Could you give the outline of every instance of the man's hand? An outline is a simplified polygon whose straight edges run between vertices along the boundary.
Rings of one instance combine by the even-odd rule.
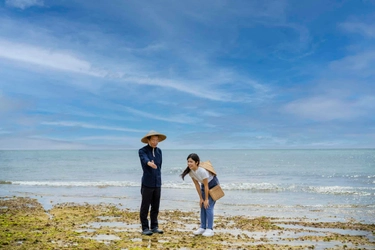
[[[157,169],[157,165],[155,164],[153,160],[148,162],[148,166],[152,167],[153,169]]]

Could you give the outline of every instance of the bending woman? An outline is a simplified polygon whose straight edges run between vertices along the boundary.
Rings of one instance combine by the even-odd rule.
[[[188,166],[181,175],[181,176],[184,181],[184,177],[189,174],[193,181],[200,199],[199,203],[200,207],[200,216],[201,224],[199,229],[193,232],[196,235],[201,235],[209,237],[214,235],[213,229],[214,215],[214,207],[216,202],[210,197],[208,191],[215,186],[219,184],[216,174],[210,162],[209,161],[200,163],[199,155],[192,153],[187,158],[187,162]]]

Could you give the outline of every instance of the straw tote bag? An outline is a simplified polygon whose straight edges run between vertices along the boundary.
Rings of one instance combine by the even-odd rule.
[[[221,187],[219,186],[221,185],[216,185],[216,186],[210,189],[209,190],[209,194],[212,198],[215,201],[219,200],[221,198],[225,195]]]

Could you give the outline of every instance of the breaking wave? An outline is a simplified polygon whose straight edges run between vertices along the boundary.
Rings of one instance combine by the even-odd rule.
[[[222,188],[229,191],[234,190],[254,192],[299,192],[323,194],[336,195],[344,195],[375,196],[375,187],[357,187],[335,186],[314,186],[292,185],[280,185],[272,183],[221,183]],[[95,187],[99,188],[114,187],[140,187],[140,182],[122,181],[0,181],[0,185],[11,185],[34,186],[66,187]],[[163,182],[163,188],[180,189],[194,189],[194,185],[189,182]]]

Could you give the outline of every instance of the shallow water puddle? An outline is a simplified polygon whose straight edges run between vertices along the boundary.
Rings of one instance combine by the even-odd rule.
[[[79,229],[75,230],[75,232],[82,233],[82,232],[86,232],[91,233],[89,232],[94,232],[97,230],[88,228],[86,229]]]
[[[278,224],[276,225],[286,229],[300,230],[304,230],[303,235],[307,235],[309,233],[316,235],[320,234],[321,236],[322,232],[337,234],[344,235],[358,236],[362,236],[367,237],[370,241],[374,241],[374,236],[371,232],[367,231],[359,230],[348,229],[328,228],[323,228],[309,227],[298,225],[282,224]]]
[[[99,235],[92,236],[88,237],[90,236],[83,236],[83,238],[93,239],[98,241],[101,242],[108,242],[116,240],[121,240],[121,238],[115,235],[109,235],[97,234]]]
[[[114,222],[92,222],[88,224],[85,224],[84,226],[92,228],[110,227],[113,228],[130,228],[134,225],[129,225],[123,222],[116,222],[112,221]]]

